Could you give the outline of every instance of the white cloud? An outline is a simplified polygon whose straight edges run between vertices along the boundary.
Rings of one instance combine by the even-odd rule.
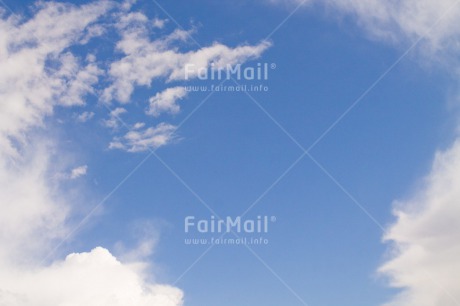
[[[66,105],[83,104],[82,97],[87,93],[92,91],[90,87],[97,79],[100,71],[91,63],[84,67],[80,65],[78,60],[71,54],[65,51],[70,45],[76,41],[87,26],[92,23],[109,8],[108,2],[102,1],[95,4],[90,4],[77,8],[71,5],[52,3],[41,3],[39,10],[31,20],[23,21],[18,18],[0,19],[0,66],[2,67],[0,75],[0,130],[0,145],[11,154],[15,152],[13,141],[24,141],[23,136],[28,127],[41,125],[43,117],[52,113],[54,105]],[[55,69],[48,69],[47,62],[52,63]]]
[[[62,67],[57,76],[60,77],[61,83],[55,84],[63,91],[60,99],[61,105],[65,106],[82,105],[86,104],[83,98],[88,94],[94,93],[93,85],[97,83],[101,74],[103,73],[101,69],[98,68],[96,64],[91,62],[84,67],[81,67],[77,61],[76,57],[69,53],[65,53],[61,58]]]
[[[71,180],[79,178],[86,175],[87,173],[88,166],[87,165],[83,165],[83,166],[76,167],[74,168],[69,171],[63,172],[59,172],[55,174],[53,178],[57,180]]]
[[[88,27],[85,34],[79,42],[81,44],[86,44],[92,39],[96,37],[99,37],[106,33],[106,29],[107,30],[103,25],[99,24],[95,24]]]
[[[452,147],[444,152],[438,152],[431,172],[425,180],[423,186],[413,197],[408,200],[396,203],[395,213],[397,220],[395,224],[389,228],[388,232],[385,236],[386,241],[390,241],[393,245],[391,259],[381,267],[380,272],[390,277],[392,286],[404,289],[402,293],[386,305],[397,306],[404,306],[415,305],[426,306],[437,305],[450,306],[458,305],[460,298],[460,283],[457,278],[460,273],[460,211],[460,150],[460,139]]]
[[[105,126],[113,129],[118,128],[121,122],[119,121],[121,120],[120,117],[122,114],[127,113],[127,110],[123,108],[119,107],[111,111],[109,115],[109,118],[105,120],[103,120],[103,125]]]
[[[82,165],[84,166],[75,167],[77,168],[72,169],[70,176],[71,179],[75,179],[81,177],[81,176],[85,176],[87,173],[88,166],[86,165]]]
[[[138,265],[121,264],[107,249],[99,247],[87,253],[77,253],[68,255],[64,261],[55,262],[51,266],[44,268],[22,273],[19,277],[7,270],[2,272],[9,278],[9,282],[3,285],[3,290],[14,294],[9,296],[10,302],[9,306],[47,306],[51,305],[62,306],[78,306],[82,305],[97,306],[173,306],[182,305],[182,292],[176,288],[164,285],[150,284],[145,281],[144,271],[140,270]]]
[[[94,117],[95,113],[93,112],[86,111],[76,116],[76,120],[83,123],[88,121],[92,119]]]
[[[153,27],[161,29],[164,28],[165,24],[166,24],[167,20],[156,18],[152,21]]]
[[[135,130],[143,128],[145,125],[146,124],[142,122],[138,122],[134,124],[133,129]]]
[[[168,144],[172,142],[175,138],[174,134],[176,127],[172,125],[165,123],[161,123],[156,126],[147,128],[143,130],[132,130],[127,133],[122,137],[117,137],[110,143],[109,148],[112,149],[119,149],[134,153],[135,152],[141,152],[154,149]]]
[[[124,0],[121,5],[122,10],[129,11],[132,7],[135,3],[136,5],[137,0]]]
[[[0,149],[0,196],[1,200],[0,207],[0,271],[5,266],[24,264],[35,261],[37,257],[44,256],[42,252],[48,248],[55,239],[61,238],[66,232],[65,221],[70,210],[69,201],[63,201],[63,197],[56,189],[48,174],[52,169],[50,160],[58,157],[49,153],[57,150],[47,139],[39,138],[29,145],[21,147],[21,157],[12,159],[8,153]],[[0,276],[0,282],[7,282],[4,275],[3,272]]]
[[[177,114],[180,110],[180,106],[176,102],[181,99],[187,96],[187,92],[185,87],[173,87],[165,90],[157,94],[149,99],[150,104],[148,109],[147,114],[155,116],[159,116],[162,112],[167,112],[171,114]]]
[[[192,51],[182,53],[176,48],[175,43],[188,41],[192,32],[178,29],[167,35],[153,40],[148,36],[148,19],[139,13],[122,16],[119,28],[122,39],[117,45],[117,50],[125,54],[120,60],[111,64],[109,71],[113,84],[106,88],[103,96],[106,101],[117,100],[123,103],[128,103],[135,86],[150,86],[154,80],[165,79],[169,81],[184,80],[186,76],[185,71],[186,64],[192,64],[196,67],[209,67],[213,61],[217,67],[232,64],[242,63],[250,59],[257,58],[271,45],[267,41],[254,46],[240,46],[232,48],[218,43]],[[188,74],[189,78],[193,78],[197,75]]]
[[[423,37],[421,45],[426,48],[430,56],[440,51],[450,51],[459,49],[460,25],[460,6],[456,0],[441,0],[439,1],[421,0],[385,1],[369,0],[361,1],[355,0],[351,1],[339,0],[337,1],[330,1],[329,4],[335,6],[341,10],[354,14],[357,18],[359,23],[374,36],[378,38],[388,39],[400,42],[407,40],[414,41],[420,37]]]

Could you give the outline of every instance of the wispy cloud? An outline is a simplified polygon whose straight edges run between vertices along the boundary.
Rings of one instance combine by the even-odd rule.
[[[109,118],[102,121],[103,125],[109,128],[114,129],[118,128],[121,123],[121,118],[119,117],[123,114],[127,113],[127,111],[126,109],[121,107],[118,107],[109,112]]]
[[[122,38],[117,44],[117,50],[125,56],[110,65],[109,74],[112,80],[112,84],[104,90],[103,98],[107,101],[116,100],[123,103],[128,103],[135,86],[150,86],[155,79],[165,78],[170,81],[186,80],[185,66],[190,63],[196,67],[208,68],[213,63],[218,67],[223,67],[227,64],[243,63],[251,59],[259,57],[270,45],[267,41],[253,46],[245,45],[232,48],[219,43],[203,47],[193,51],[183,52],[178,51],[174,44],[188,42],[193,30],[188,30],[177,29],[166,35],[152,40],[148,34],[150,22],[146,16],[140,13],[133,13],[122,16],[118,28]],[[190,80],[198,75],[187,74]]]
[[[71,179],[75,179],[86,175],[87,173],[88,166],[86,165],[82,165],[84,166],[75,167],[77,168],[72,169],[70,176]]]
[[[0,30],[2,34],[2,39],[0,45],[0,64],[2,68],[0,74],[0,99],[2,103],[2,108],[0,114],[0,144],[4,152],[14,153],[15,149],[11,141],[23,141],[24,131],[33,126],[41,125],[43,117],[52,114],[54,106],[61,105],[69,106],[83,104],[83,96],[92,91],[91,87],[97,80],[99,72],[94,63],[85,63],[65,50],[81,36],[89,25],[96,21],[98,17],[107,12],[110,7],[108,2],[103,1],[96,3],[85,5],[78,9],[71,5],[52,3],[42,3],[39,12],[26,22],[18,18],[0,19]],[[47,69],[50,63],[55,69]],[[56,24],[62,25],[56,28]]]
[[[94,112],[90,112],[86,111],[76,116],[76,120],[83,123],[88,121],[92,119],[94,117],[95,113]]]
[[[113,142],[110,143],[109,148],[114,149],[118,149],[133,153],[156,149],[157,148],[168,144],[172,142],[175,138],[174,134],[176,127],[172,125],[164,123],[161,123],[154,127],[150,127],[142,130],[132,130],[128,132],[122,137],[116,137]]]
[[[186,97],[187,93],[185,87],[174,87],[166,89],[162,92],[158,93],[154,96],[149,99],[150,104],[146,114],[152,115],[156,117],[160,115],[161,113],[166,112],[172,114],[177,114],[180,110],[180,106],[176,102]]]

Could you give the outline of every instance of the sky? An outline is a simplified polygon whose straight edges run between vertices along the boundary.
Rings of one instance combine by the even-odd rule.
[[[456,0],[413,0],[391,1],[367,0],[199,0],[52,1],[0,0],[0,306],[146,305],[155,306],[311,305],[452,306],[460,304],[460,246],[460,175],[459,100],[460,3]]]

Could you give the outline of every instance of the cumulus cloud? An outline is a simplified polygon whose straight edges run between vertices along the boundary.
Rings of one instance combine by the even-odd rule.
[[[150,104],[146,114],[152,115],[156,117],[160,115],[161,113],[166,112],[173,114],[177,114],[180,110],[180,106],[175,102],[186,97],[187,93],[185,87],[174,87],[166,89],[162,92],[158,93],[154,96],[149,99]]]
[[[122,137],[116,137],[113,142],[110,143],[109,148],[114,149],[118,149],[133,153],[137,152],[141,152],[149,150],[152,150],[170,143],[175,139],[174,133],[177,128],[170,124],[165,123],[161,123],[154,127],[150,127],[142,130],[132,130],[128,132]]]
[[[10,306],[28,306],[32,305],[41,306],[55,305],[60,306],[78,306],[82,305],[99,306],[150,306],[154,305],[163,306],[176,306],[182,304],[182,292],[176,288],[166,285],[150,284],[145,281],[145,277],[136,265],[130,265],[121,263],[106,249],[99,247],[87,253],[76,253],[68,255],[65,260],[55,262],[51,266],[23,273],[19,277],[13,273],[9,274],[9,270],[3,271],[9,278],[8,284],[3,287],[3,292],[10,292],[9,296],[0,294],[0,304],[2,300],[2,296],[11,302]]]
[[[460,210],[460,144],[458,139],[451,148],[443,152],[437,152],[431,172],[426,178],[424,184],[416,194],[408,200],[396,203],[395,213],[397,220],[395,224],[389,228],[388,232],[385,236],[385,240],[392,243],[392,258],[380,268],[380,272],[390,277],[392,287],[406,288],[400,295],[387,305],[395,306],[418,305],[423,306],[436,305],[455,306],[460,300],[460,284],[457,279],[460,272]]]

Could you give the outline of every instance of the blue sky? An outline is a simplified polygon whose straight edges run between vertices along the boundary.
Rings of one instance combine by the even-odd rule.
[[[34,7],[34,1],[5,2],[1,31],[19,36],[16,40],[5,34],[4,64],[19,65],[22,49],[39,54],[33,65],[43,68],[37,75],[18,72],[13,80],[4,70],[3,99],[14,105],[19,98],[22,114],[12,116],[12,107],[4,107],[4,118],[12,117],[1,130],[3,176],[16,178],[22,187],[26,179],[21,175],[42,159],[51,160],[34,183],[47,191],[31,196],[51,206],[36,205],[4,188],[5,199],[17,199],[40,220],[66,213],[62,220],[49,226],[32,223],[21,237],[26,244],[36,238],[33,233],[51,233],[32,250],[5,243],[14,226],[6,228],[2,242],[27,263],[18,263],[2,254],[0,265],[12,273],[18,269],[34,280],[37,274],[56,282],[69,276],[69,252],[81,256],[82,272],[92,260],[111,271],[110,264],[115,257],[122,267],[153,288],[137,300],[117,296],[116,303],[139,301],[132,305],[223,305],[413,305],[424,299],[425,303],[451,305],[459,293],[451,277],[434,269],[428,272],[443,290],[434,290],[424,297],[419,273],[426,262],[443,262],[435,253],[443,247],[437,225],[449,220],[428,214],[435,208],[456,217],[449,208],[456,200],[455,162],[456,110],[455,58],[448,58],[456,47],[438,47],[443,42],[457,41],[458,35],[437,19],[452,1],[441,1],[438,15],[428,19],[420,7],[414,10],[418,24],[405,24],[405,15],[391,15],[395,8],[378,1],[366,1],[367,9],[380,8],[389,14],[370,16],[356,1],[321,4],[313,1],[298,9],[296,1],[139,1],[128,8],[109,2],[94,2],[90,12],[101,11],[85,24],[65,16],[91,2],[75,1],[53,14],[54,2]],[[240,80],[242,84],[266,85],[267,92],[183,92],[181,87],[190,85],[209,86],[220,83],[214,80],[185,80],[172,75],[193,59],[184,56],[204,49],[214,54],[200,53],[196,57],[253,67],[259,63],[275,64],[267,80]],[[214,212],[222,218],[239,216],[250,207],[245,218],[277,217],[264,237],[270,242],[266,245],[246,246],[222,245],[186,245],[186,238],[216,238],[219,234],[184,233],[184,219],[188,216],[208,220]],[[21,306],[16,293],[43,303],[105,305],[113,288],[132,288],[130,283],[112,284],[108,276],[101,291],[90,292],[88,300],[82,300],[80,283],[76,277],[74,287],[64,288],[64,297],[29,292],[20,279],[7,286],[12,276],[6,274],[0,285],[10,296],[0,292],[0,298]],[[41,72],[49,84],[64,79],[62,92],[46,87],[52,96],[37,101],[25,94],[23,100],[12,94],[30,85],[12,85],[8,90],[7,81],[24,79],[24,84],[30,84]],[[53,35],[53,26],[40,26],[60,14],[69,22],[68,36]],[[406,249],[421,247],[425,254],[420,266],[407,264]],[[161,64],[149,62],[151,52],[166,53],[164,71],[149,74]],[[68,52],[78,60],[73,69],[63,70]],[[148,115],[148,108],[159,107],[154,98],[168,106],[157,115]],[[185,95],[169,99],[160,95],[170,87]],[[93,63],[101,71],[87,70],[81,84],[75,76]],[[421,32],[435,24],[437,29],[418,42]],[[137,12],[146,18],[140,21],[122,21]],[[20,27],[36,19],[37,31]],[[31,221],[20,210],[16,218],[24,224]],[[149,127],[162,137],[148,139]],[[421,239],[432,234],[436,247]],[[389,264],[391,269],[379,274],[378,269]],[[11,170],[10,161],[20,164],[18,170]],[[61,268],[54,274],[47,274],[56,264]],[[87,43],[81,38],[90,33],[94,36]],[[183,38],[171,38],[176,29]],[[437,150],[439,167],[432,161]],[[444,22],[455,25],[453,16]],[[448,261],[455,271],[458,262]],[[128,53],[139,42],[139,50]],[[236,85],[230,79],[223,85]],[[137,264],[149,264],[135,270]],[[249,238],[259,235],[242,233]],[[120,98],[128,90],[127,99]]]

